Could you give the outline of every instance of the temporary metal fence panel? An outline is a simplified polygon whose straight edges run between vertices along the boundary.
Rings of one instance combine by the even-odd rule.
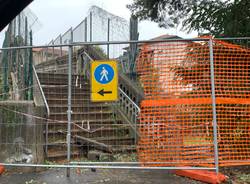
[[[250,123],[249,119],[250,107],[250,72],[250,49],[249,39],[236,39],[232,40],[213,40],[214,64],[215,72],[214,76],[215,80],[216,110],[217,116],[218,138],[219,162],[220,166],[245,165],[250,164]]]
[[[59,56],[49,62],[42,63],[34,67],[34,83],[33,87],[35,107],[32,102],[10,102],[4,101],[0,103],[1,115],[0,121],[1,153],[1,162],[6,165],[21,166],[60,167],[147,169],[216,169],[220,166],[243,165],[249,164],[249,103],[249,48],[243,39],[238,45],[230,41],[207,38],[185,39],[138,42],[140,51],[137,60],[138,84],[144,89],[144,98],[140,104],[135,103],[129,88],[122,88],[119,104],[109,103],[93,103],[90,99],[90,85],[88,75],[89,71],[86,67],[91,60],[96,57],[95,47],[90,45],[117,44],[127,44],[131,42],[99,42],[74,43],[63,46],[68,48],[88,45],[88,49],[81,48],[69,58],[67,50],[65,56]],[[117,114],[118,107],[131,114],[132,121],[121,114]],[[70,59],[72,59],[72,74],[68,73]],[[54,45],[50,48],[59,49],[61,45]],[[5,86],[0,82],[0,91]],[[9,91],[7,100],[11,100]],[[139,119],[135,116],[139,113]],[[47,46],[42,46],[45,50]],[[2,96],[7,94],[3,92]]]
[[[180,41],[152,44],[142,44],[140,53],[137,60],[138,71],[144,90],[145,98],[141,104],[140,124],[139,128],[140,132],[140,138],[138,148],[138,157],[141,162],[156,161],[162,162],[154,165],[161,166],[182,165],[215,167],[229,165],[242,165],[249,164],[249,110],[249,59],[249,49],[244,43],[241,45],[232,44],[227,40],[222,41],[218,39],[207,41]]]
[[[209,46],[207,41],[196,42],[190,41],[177,41],[173,42],[169,42],[146,44],[141,45],[141,51],[138,58],[137,64],[140,77],[144,90],[145,98],[141,103],[140,125],[139,127],[140,137],[138,149],[140,162],[151,162],[158,161],[160,166],[181,166],[185,165],[192,166],[204,166],[215,167],[213,136],[213,128],[212,124],[213,120],[212,101],[211,99],[212,95],[210,73],[204,73],[204,69],[210,71],[210,63]]]

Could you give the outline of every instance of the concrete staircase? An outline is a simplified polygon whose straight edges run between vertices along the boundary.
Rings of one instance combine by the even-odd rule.
[[[111,103],[94,103],[90,101],[90,83],[85,79],[76,75],[72,75],[72,121],[71,132],[72,136],[71,149],[71,156],[82,156],[92,149],[102,150],[103,151],[113,153],[118,152],[131,151],[135,149],[134,143],[134,139],[130,131],[130,127],[117,118],[113,111],[113,107]],[[46,147],[47,147],[47,159],[50,160],[61,159],[66,158],[67,152],[66,136],[67,130],[67,114],[68,78],[67,74],[49,73],[43,73],[39,72],[38,76],[50,109],[50,114],[49,119],[53,120],[48,122],[48,131],[44,131],[45,136],[47,135],[48,139]]]

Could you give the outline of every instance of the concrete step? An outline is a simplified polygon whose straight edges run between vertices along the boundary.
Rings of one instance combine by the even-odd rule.
[[[80,108],[84,107],[82,108],[89,107],[89,108],[96,107],[104,107],[102,108],[107,107],[111,107],[112,103],[106,102],[92,102],[88,104],[72,104],[71,107],[74,108]],[[68,104],[54,104],[49,107],[51,108],[55,108],[60,106],[60,108],[67,108],[68,106]]]
[[[71,115],[71,117],[72,121],[83,120],[88,120],[101,119],[105,119],[112,118],[113,116],[113,111],[109,110],[105,111],[98,111],[80,112],[73,112]],[[67,113],[51,113],[49,119],[56,120],[62,120],[67,121]]]
[[[37,67],[37,72],[40,73],[48,73],[53,75],[56,74],[61,74],[63,75],[68,74],[68,63],[64,61],[60,62],[60,63],[56,65],[55,63],[49,63],[43,64],[43,66],[40,65],[39,70]],[[77,70],[76,62],[73,62],[72,65],[72,73],[73,71],[72,75],[78,75],[77,73],[73,73]],[[51,62],[49,61],[48,61],[46,62]]]
[[[71,130],[71,134],[73,135],[77,134],[77,135],[90,138],[106,136],[115,136],[117,135],[122,136],[129,135],[129,127],[127,126],[116,128],[117,127],[108,126],[110,127],[105,126],[101,126],[97,128],[91,128],[90,130],[86,129],[82,129],[77,126],[72,126]],[[65,137],[65,136],[67,133],[67,127],[63,128],[64,129],[59,129],[55,127],[56,128],[50,128],[48,132],[48,136],[60,136]],[[44,130],[44,134],[46,133]]]
[[[62,89],[66,89],[67,91],[68,87],[68,83],[66,84],[42,84],[41,82],[41,87],[46,89],[47,88],[51,88]],[[90,89],[90,86],[89,85],[85,86],[81,86],[71,85],[72,89],[73,90],[77,89],[82,90]]]
[[[76,81],[77,75],[72,75],[72,82],[71,80],[72,88],[72,114],[71,118],[73,122],[71,126],[72,142],[72,149],[71,156],[74,157],[79,156],[84,151],[88,150],[93,146],[90,142],[86,143],[79,142],[75,142],[74,135],[84,137],[87,139],[95,141],[112,148],[116,152],[127,152],[135,150],[134,139],[130,133],[130,125],[123,125],[121,120],[115,120],[112,103],[105,103],[101,102],[93,103],[90,99],[90,84],[88,80],[78,76],[78,81]],[[48,152],[47,159],[52,160],[58,160],[66,158],[67,154],[67,146],[66,142],[67,128],[68,124],[67,121],[68,85],[68,77],[67,73],[63,74],[47,73],[38,73],[39,78],[48,103],[50,108],[51,113],[49,118],[56,121],[48,121]],[[79,86],[75,86],[77,82]]]
[[[134,145],[134,138],[128,135],[126,136],[113,136],[103,137],[99,137],[93,138],[97,141],[111,146],[118,145],[128,145],[126,146]]]
[[[97,137],[87,137],[72,133],[72,142],[78,145],[74,147],[81,145],[80,147],[86,145],[91,145],[91,143],[84,141],[83,141],[80,139],[75,139],[75,137],[81,137],[89,139],[106,145],[111,147],[114,146],[114,147],[117,146],[130,146],[134,145],[134,138],[127,134],[118,136],[120,135],[108,136],[104,135]],[[53,146],[56,147],[56,145],[60,145],[60,147],[61,147],[65,146],[63,144],[67,145],[66,144],[67,139],[66,138],[66,134],[60,134],[62,135],[56,134],[55,134],[48,137],[48,146],[53,147]],[[55,148],[58,149],[63,149],[61,148]]]
[[[74,114],[74,112],[86,112],[91,111],[89,112],[94,111],[105,111],[110,110],[110,105],[106,104],[100,105],[102,106],[98,106],[91,104],[73,104],[75,105],[71,107],[71,108]],[[59,104],[48,107],[50,108],[50,112],[53,113],[66,113],[68,109],[67,105],[57,105]]]
[[[64,79],[52,78],[39,78],[41,84],[44,85],[68,85],[68,79]],[[87,87],[91,86],[88,84],[90,83],[85,80],[83,80],[77,79],[79,80],[73,79],[71,81],[71,85],[74,86],[81,87],[79,86],[83,87]]]
[[[38,77],[41,78],[49,78],[64,79],[68,79],[68,74],[66,73],[61,73],[45,72],[37,72]],[[72,79],[76,79],[77,77],[83,79],[84,79],[83,76],[79,75],[72,74],[72,76],[71,74]]]
[[[62,79],[67,80],[68,78],[68,73],[64,74],[54,73],[50,72],[52,73],[37,73],[40,80],[41,79]],[[88,79],[84,78],[84,76],[72,74],[71,76],[72,80],[76,80],[76,79],[84,81],[88,81]]]
[[[45,93],[46,99],[56,99],[54,98],[67,99],[68,97],[68,93],[61,93],[55,92],[57,93],[53,92],[47,92]],[[74,99],[90,99],[90,92],[83,92],[81,93],[72,93],[72,94],[71,98]]]
[[[47,144],[48,148],[48,150],[55,150],[55,149],[63,151],[63,149],[64,151],[66,147],[67,149],[67,144],[66,140],[56,140],[58,141],[50,142]],[[72,141],[71,142],[71,148],[74,149],[79,148],[80,146],[76,144]]]
[[[65,159],[67,156],[67,150],[60,150],[62,151],[54,150],[48,150],[48,152],[46,158],[47,160],[51,161],[55,161]],[[79,156],[80,154],[81,153],[77,150],[73,150],[72,152],[71,150],[71,158],[74,158]]]
[[[96,137],[95,140],[98,141],[105,141],[120,140],[129,140],[134,138],[128,135],[126,136],[115,136],[101,137]]]
[[[77,115],[92,115],[90,116],[97,114],[101,114],[99,113],[104,114],[108,114],[113,113],[113,111],[109,109],[105,110],[101,110],[103,109],[96,111],[86,111],[88,112],[84,111],[78,112],[73,112],[73,110],[71,114],[72,116]],[[50,113],[50,117],[53,116],[63,116],[68,114],[65,112],[61,112],[63,113]]]
[[[59,93],[61,94],[66,93],[67,95],[68,91],[68,85],[41,85],[45,94],[55,93]],[[89,86],[81,87],[82,88],[78,87],[72,86],[72,94],[75,93],[85,93],[90,92],[90,88]]]
[[[72,129],[76,128],[77,129],[82,129],[78,127],[82,127],[84,129],[88,130],[88,127],[90,130],[94,130],[102,128],[111,128],[109,127],[116,129],[122,129],[126,128],[130,129],[131,127],[131,125],[127,124],[122,124],[122,121],[108,118],[106,119],[88,120],[88,122],[84,121],[76,121],[72,122],[71,127]],[[49,121],[48,124],[48,130],[51,131],[67,131],[67,127],[68,125],[67,121],[61,122],[57,122]]]
[[[96,102],[92,102],[89,98],[82,98],[78,99],[76,98],[72,98],[71,102],[71,106],[74,107],[91,107],[106,106],[110,106],[110,109],[113,105],[113,103]],[[60,107],[64,107],[68,105],[68,99],[62,98],[48,98],[50,97],[46,98],[48,103],[49,107],[56,107],[54,106]]]
[[[46,98],[49,105],[49,106],[54,105],[61,105],[59,106],[63,105],[68,104],[68,99],[52,98]],[[86,98],[78,99],[74,99],[74,97],[71,101],[71,104],[74,105],[78,104],[81,105],[86,104],[84,105],[92,103],[90,100],[91,99],[84,99]],[[97,102],[94,104],[98,105],[102,103],[101,102]]]

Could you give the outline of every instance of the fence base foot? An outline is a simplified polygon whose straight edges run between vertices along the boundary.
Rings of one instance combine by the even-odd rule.
[[[226,176],[221,173],[220,172],[217,176],[216,172],[203,170],[179,170],[174,172],[176,175],[183,176],[196,180],[201,181],[206,183],[215,184],[219,184],[227,180],[227,176]]]
[[[4,166],[0,165],[0,176],[5,170]]]

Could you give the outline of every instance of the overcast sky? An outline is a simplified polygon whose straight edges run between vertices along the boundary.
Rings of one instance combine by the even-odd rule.
[[[92,5],[96,5],[114,14],[129,20],[130,15],[130,11],[126,8],[126,4],[132,3],[132,0],[70,0],[35,0],[28,6],[37,17],[42,25],[39,30],[35,32],[34,37],[34,45],[39,45],[48,43],[52,39],[59,35],[61,33],[63,33],[72,26],[74,27],[82,21],[86,17],[88,10]],[[162,29],[158,27],[156,23],[153,23],[148,21],[144,21],[139,24],[140,39],[148,39],[164,34],[172,34],[187,38],[195,37],[196,33],[187,34],[180,31],[176,29]],[[1,45],[3,39],[4,31],[0,32],[0,39]]]

